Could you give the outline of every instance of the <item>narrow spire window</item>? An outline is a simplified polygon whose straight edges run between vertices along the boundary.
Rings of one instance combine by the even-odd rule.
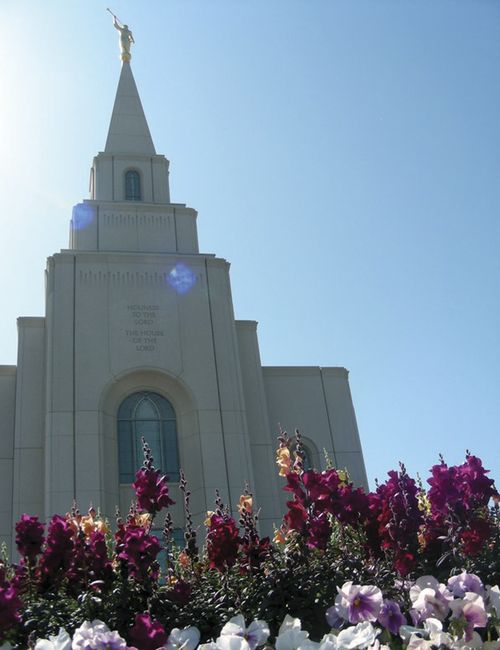
[[[125,174],[125,200],[130,201],[142,201],[141,186],[141,181],[139,172],[135,170],[128,170]]]
[[[176,415],[170,402],[163,397],[155,393],[145,392],[139,392],[131,395],[123,401],[118,411],[117,421],[119,457],[120,483],[132,483],[135,478],[135,474],[143,463],[142,437],[144,437],[150,448],[153,456],[155,467],[159,469],[169,477],[170,481],[177,482],[179,478],[179,469]]]

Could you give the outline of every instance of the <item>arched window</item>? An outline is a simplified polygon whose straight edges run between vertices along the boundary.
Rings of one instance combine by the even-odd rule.
[[[135,474],[143,462],[142,438],[143,436],[151,449],[155,467],[159,469],[166,474],[170,481],[178,482],[179,478],[179,467],[176,420],[175,412],[170,402],[158,394],[150,392],[137,392],[126,398],[119,407],[117,421],[119,457],[120,483],[132,483],[135,479]]]
[[[135,170],[130,170],[125,173],[125,200],[136,201],[142,201],[141,188],[141,181],[139,173]]]

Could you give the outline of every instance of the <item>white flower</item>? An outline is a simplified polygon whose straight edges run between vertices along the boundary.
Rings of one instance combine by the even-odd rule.
[[[409,642],[407,646],[407,650],[431,650],[432,646],[432,642],[427,640],[426,640],[414,632],[410,637]]]
[[[247,627],[243,616],[240,614],[231,619],[225,624],[217,641],[217,646],[222,650],[255,650],[257,647],[265,644],[269,636],[270,632],[269,627],[265,621],[261,620],[255,620]]]
[[[487,600],[489,604],[490,608],[495,608],[497,614],[500,618],[500,586],[496,585],[492,587],[490,586],[487,587]]]
[[[410,596],[414,609],[418,614],[421,621],[429,617],[437,618],[444,621],[449,610],[449,603],[453,600],[453,596],[444,584],[440,583],[432,576],[424,576],[416,580],[418,581],[410,588]]]
[[[57,636],[54,635],[49,637],[48,639],[42,639],[38,640],[35,646],[35,650],[71,650],[71,639],[68,633],[61,627]]]
[[[108,649],[119,650],[124,650],[127,648],[126,641],[115,631],[110,631],[107,625],[101,621],[97,619],[91,622],[86,621],[76,630],[73,637],[73,641],[71,646],[72,650],[104,650]]]
[[[337,635],[332,633],[328,633],[330,634],[325,634],[320,642],[319,650],[337,650],[338,646]]]
[[[374,643],[370,646],[368,647],[374,650],[391,650],[390,646],[385,644],[381,644],[378,639],[375,639]]]
[[[234,635],[225,635],[221,636],[217,639],[216,646],[219,650],[250,650],[250,647],[245,639],[242,637]]]
[[[177,628],[173,628],[166,643],[163,647],[166,650],[194,650],[197,648],[200,638],[200,632],[195,626],[189,626],[182,629]]]
[[[307,631],[302,631],[300,619],[286,615],[284,621],[280,627],[278,636],[276,639],[275,646],[276,650],[303,650],[309,648],[313,649],[316,645],[319,649],[319,644],[315,644],[308,639],[309,635]]]
[[[339,650],[352,650],[356,648],[365,648],[371,646],[375,641],[376,637],[380,632],[380,630],[376,630],[369,621],[364,621],[354,626],[351,626],[342,631],[338,634],[337,641]]]
[[[419,636],[422,638],[425,634],[425,630],[412,626],[406,625],[402,625],[399,630],[399,636],[405,641],[409,641],[412,635]],[[435,620],[434,618],[429,620]]]
[[[462,650],[481,648],[483,648],[483,642],[480,636],[477,632],[473,632],[472,639],[466,642],[465,639],[455,640],[453,643],[453,649]]]

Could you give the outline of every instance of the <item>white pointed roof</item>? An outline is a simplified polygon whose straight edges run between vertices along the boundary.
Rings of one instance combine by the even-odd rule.
[[[155,149],[129,62],[123,61],[115,100],[105,148],[105,153],[118,154],[128,154],[155,155]]]

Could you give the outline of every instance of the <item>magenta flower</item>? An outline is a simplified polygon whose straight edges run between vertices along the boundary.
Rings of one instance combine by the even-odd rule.
[[[392,635],[398,635],[400,627],[407,624],[406,617],[401,613],[399,605],[396,602],[388,600],[384,600],[378,616],[378,620]]]
[[[419,491],[416,483],[406,472],[402,464],[400,470],[388,472],[389,478],[385,483],[378,486],[376,491],[365,496],[366,506],[366,515],[364,519],[364,526],[370,554],[374,557],[382,557],[386,552],[393,561],[393,566],[400,575],[405,576],[415,568],[419,547],[419,535],[421,527],[424,522],[423,514],[419,506]],[[353,509],[362,506],[355,503]]]
[[[125,562],[128,568],[129,575],[138,580],[145,579],[148,575],[155,577],[158,571],[154,564],[157,556],[161,549],[159,540],[154,536],[147,533],[142,527],[136,526],[130,526],[124,530],[122,539],[117,545],[118,557]]]
[[[15,528],[16,532],[16,544],[20,555],[28,559],[28,561],[32,561],[40,554],[44,540],[44,525],[38,521],[38,517],[23,514],[20,519],[16,524]]]
[[[493,480],[485,476],[489,472],[483,468],[480,459],[469,454],[462,465],[449,467],[443,462],[431,468],[432,476],[428,481],[431,486],[428,494],[431,505],[432,512],[446,515],[449,511],[459,508],[459,510],[471,510],[480,506],[486,506],[491,497],[497,495]]]
[[[341,589],[337,588],[339,593],[335,602],[335,606],[339,615],[354,625],[363,621],[376,621],[379,615],[382,605],[382,593],[380,589],[371,585],[362,586],[355,585],[350,581],[344,584]]]
[[[0,588],[0,643],[2,640],[3,634],[8,631],[21,621],[20,611],[22,604],[19,598],[15,587],[6,582]]]
[[[297,500],[287,502],[288,512],[285,514],[284,519],[287,524],[289,529],[297,531],[302,535],[307,535],[307,524],[309,516],[307,510],[301,502]]]
[[[137,614],[135,620],[135,624],[130,630],[129,635],[133,645],[142,650],[156,650],[164,646],[167,641],[168,636],[163,627],[158,621],[153,621],[148,613]]]
[[[136,492],[137,500],[139,508],[153,515],[165,508],[175,503],[169,496],[169,493],[166,476],[162,475],[160,471],[149,467],[144,467],[136,473],[136,479],[133,485]]]
[[[311,517],[308,523],[307,531],[308,533],[307,546],[311,548],[317,548],[322,550],[326,549],[329,540],[331,536],[331,528],[326,511],[312,517]]]
[[[173,587],[168,590],[166,594],[168,599],[172,602],[178,605],[182,606],[186,605],[189,601],[192,592],[192,588],[191,584],[181,579],[177,579],[174,584]]]
[[[54,515],[49,524],[45,550],[42,556],[41,565],[43,573],[49,578],[53,577],[54,573],[60,570],[67,571],[71,568],[74,562],[74,551],[73,530],[65,518],[58,515]]]
[[[490,538],[494,531],[493,525],[486,519],[474,517],[468,522],[467,529],[463,531],[461,535],[462,549],[466,556],[472,557],[478,554],[483,549],[486,542]]]
[[[105,535],[99,531],[93,531],[86,547],[86,562],[93,579],[106,579],[111,577],[112,573],[112,568],[111,561],[108,556],[108,552]]]
[[[221,571],[228,567],[233,566],[237,557],[241,540],[236,523],[232,518],[227,515],[222,515],[213,514],[210,518],[210,522],[206,540],[206,546],[209,563],[209,568],[215,568]]]

